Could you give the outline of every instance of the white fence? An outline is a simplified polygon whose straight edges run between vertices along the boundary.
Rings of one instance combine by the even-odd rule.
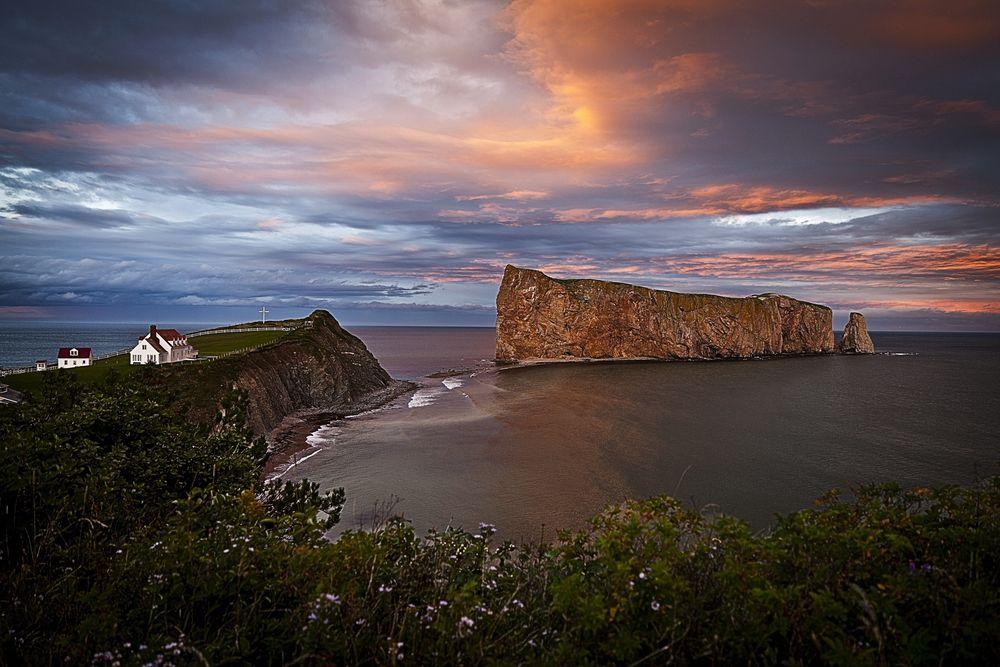
[[[194,332],[187,334],[188,338],[207,335],[251,332],[274,331],[282,331],[286,332],[295,330],[304,326],[311,326],[311,322],[306,324],[293,327],[280,326],[266,327],[268,326],[256,327],[232,328],[223,328]]]
[[[0,368],[0,377],[25,373],[32,372],[36,370],[36,365],[30,365],[32,366],[9,368]]]

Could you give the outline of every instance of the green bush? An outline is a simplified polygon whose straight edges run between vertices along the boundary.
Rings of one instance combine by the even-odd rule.
[[[3,528],[0,613],[4,662],[176,663],[333,664],[681,663],[996,664],[1000,658],[1000,518],[1000,477],[972,487],[904,490],[892,485],[865,487],[846,499],[831,493],[819,507],[783,517],[769,533],[753,535],[744,522],[728,517],[707,517],[666,497],[612,507],[594,519],[589,530],[564,534],[552,545],[496,544],[491,525],[474,533],[449,530],[417,537],[407,523],[395,519],[366,532],[348,532],[332,543],[323,534],[338,520],[344,492],[321,494],[315,484],[261,484],[263,445],[247,432],[239,396],[232,396],[216,423],[204,427],[171,417],[140,376],[91,389],[55,378],[32,403],[4,414],[0,427]]]

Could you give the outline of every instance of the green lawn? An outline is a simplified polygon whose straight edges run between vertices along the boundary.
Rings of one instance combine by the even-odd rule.
[[[117,369],[121,372],[130,372],[131,368],[128,364],[128,356],[123,354],[97,361],[91,366],[74,369],[51,369],[45,373],[58,372],[72,373],[83,382],[87,384],[96,384],[105,379],[112,369]],[[43,373],[35,372],[8,376],[0,378],[0,382],[4,383],[21,392],[32,392],[40,388],[43,378]]]
[[[190,338],[189,342],[197,349],[200,357],[215,356],[243,348],[261,345],[274,342],[288,333],[281,331],[261,331],[259,332],[244,332],[232,334],[215,334]]]
[[[253,347],[274,342],[288,333],[281,331],[263,331],[259,332],[245,332],[229,334],[215,334],[190,338],[189,342],[197,349],[200,357],[215,356],[248,347]],[[96,361],[89,367],[65,370],[51,370],[45,372],[63,372],[72,373],[85,384],[96,384],[104,380],[113,368],[123,373],[130,373],[139,367],[128,364],[128,355],[123,354]],[[40,388],[43,377],[42,373],[32,372],[0,378],[0,383],[7,384],[17,391],[26,392],[36,391]]]

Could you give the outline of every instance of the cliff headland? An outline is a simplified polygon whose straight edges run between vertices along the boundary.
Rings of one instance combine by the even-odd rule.
[[[779,294],[763,294],[740,298],[670,292],[614,282],[587,279],[557,280],[539,271],[507,265],[497,298],[497,360],[518,361],[537,359],[729,359],[835,353],[832,309]],[[862,315],[854,313],[851,320],[849,346],[852,353],[873,352]]]
[[[225,396],[232,390],[245,392],[248,425],[256,435],[265,437],[273,444],[288,440],[291,433],[300,440],[319,425],[339,416],[353,414],[377,407],[411,388],[413,384],[393,380],[359,338],[346,331],[328,311],[318,310],[299,322],[300,326],[273,343],[248,353],[176,368],[163,367],[165,389],[182,398],[178,403],[181,411],[197,421],[209,421],[223,405]]]

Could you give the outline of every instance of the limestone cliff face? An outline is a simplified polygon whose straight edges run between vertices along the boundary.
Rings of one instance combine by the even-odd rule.
[[[188,415],[201,420],[210,419],[219,407],[223,396],[231,389],[245,390],[248,398],[248,421],[257,435],[269,435],[289,415],[312,410],[346,414],[371,407],[388,397],[403,384],[394,381],[360,340],[342,328],[335,318],[327,311],[315,311],[306,320],[307,326],[294,331],[272,344],[250,353],[177,368],[164,367],[179,396],[186,396]]]
[[[835,351],[831,309],[775,294],[737,298],[661,291],[619,283],[591,280],[556,280],[538,271],[507,266],[497,298],[497,360],[510,360],[566,358],[615,358],[712,359],[824,353]]]
[[[874,354],[875,351],[873,342],[867,330],[867,326],[864,316],[860,313],[856,312],[852,312],[846,325],[840,342],[837,349],[842,353],[847,354]]]

